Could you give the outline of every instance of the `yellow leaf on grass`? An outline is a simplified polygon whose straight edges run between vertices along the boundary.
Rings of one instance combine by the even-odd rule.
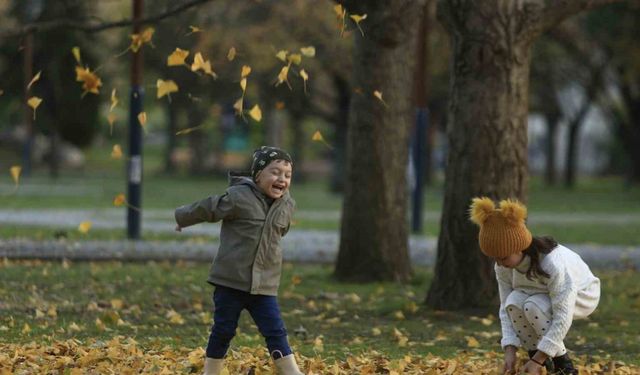
[[[243,65],[241,72],[241,78],[245,78],[246,77],[251,73],[252,69],[251,67],[247,65]]]
[[[81,59],[80,48],[76,46],[72,48],[72,53],[75,59],[78,64],[81,64]]]
[[[155,29],[150,27],[145,29],[142,33],[138,34],[132,34],[130,37],[132,40],[130,48],[135,54],[141,48],[144,43],[149,43],[154,33]]]
[[[34,111],[33,116],[34,121],[36,117],[36,110],[41,103],[42,101],[42,99],[38,97],[34,96],[32,97],[30,97],[27,102],[30,108],[31,107]]]
[[[96,318],[95,323],[96,328],[100,331],[104,331],[106,330],[106,326],[105,325],[100,318]]]
[[[170,320],[169,321],[171,324],[182,325],[186,322],[184,320],[182,317],[179,313],[174,310],[169,310],[166,315],[166,318]]]
[[[126,203],[126,199],[124,194],[122,193],[121,193],[117,195],[116,196],[113,201],[113,205],[117,207],[119,207]]]
[[[233,61],[235,58],[237,52],[236,51],[235,47],[231,47],[228,52],[227,57],[228,61]]]
[[[318,353],[322,353],[324,350],[323,340],[323,336],[319,336],[315,338],[313,347],[314,351]]]
[[[80,223],[78,227],[78,231],[84,234],[87,234],[91,228],[92,226],[92,222],[90,221],[84,221]]]
[[[480,346],[479,342],[478,341],[475,337],[471,336],[467,336],[466,338],[467,342],[467,346],[471,348],[475,348]]]
[[[179,48],[176,48],[174,52],[170,53],[172,54],[167,57],[167,65],[170,66],[176,66],[185,65],[185,60],[188,55],[189,55],[189,51],[187,50],[183,50]]]
[[[10,174],[16,186],[19,184],[19,180],[21,172],[21,167],[16,165],[11,167],[10,168]]]
[[[170,98],[170,93],[177,92],[179,91],[178,85],[172,80],[169,80],[165,81],[161,79],[158,79],[156,84],[157,88],[157,98],[161,98],[167,94]]]
[[[41,75],[41,72],[43,71],[39,71],[31,80],[27,86],[27,90],[29,90],[33,84],[39,80]]]
[[[262,113],[260,108],[257,104],[253,106],[253,107],[249,112],[250,117],[252,117],[255,121],[260,122],[262,118]]]
[[[376,327],[372,328],[372,332],[371,330],[373,336],[377,336],[381,335],[382,332],[381,332],[380,328]]]
[[[31,326],[30,328],[29,324],[25,323],[21,332],[23,333],[21,334],[27,334],[31,332]]]
[[[110,112],[117,106],[118,102],[118,100],[116,96],[116,91],[115,87],[112,91],[110,100],[111,100]]]
[[[141,126],[144,128],[147,122],[147,117],[146,112],[140,112],[137,117]]]
[[[213,72],[210,61],[209,60],[205,60],[200,52],[199,52],[194,56],[194,60],[192,64],[191,69],[192,71],[196,72],[199,70],[203,70],[204,73],[210,75],[214,78],[218,77],[217,76],[215,72]]]
[[[68,330],[72,332],[78,332],[82,331],[82,328],[79,326],[74,322],[73,322],[68,326]]]
[[[287,61],[286,56],[287,58],[288,51],[286,50],[281,50],[276,53],[276,57],[282,61],[285,62]]]
[[[122,151],[121,147],[119,144],[115,144],[112,149],[111,156],[111,158],[117,160],[121,159],[123,154]]]
[[[243,93],[247,90],[246,89],[247,79],[246,78],[242,78],[240,82],[240,85],[242,89]]]
[[[110,303],[113,309],[119,310],[123,308],[124,306],[124,301],[120,299],[112,299],[111,298]]]
[[[363,37],[364,35],[364,33],[360,25],[360,22],[367,18],[367,14],[359,15],[354,14],[349,17],[356,23],[356,24],[362,35]]]
[[[314,57],[316,52],[315,47],[313,46],[307,46],[309,47],[304,47],[300,48],[301,54],[307,57]]]

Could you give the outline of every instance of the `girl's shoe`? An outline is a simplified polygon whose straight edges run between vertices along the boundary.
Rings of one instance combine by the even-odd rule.
[[[555,369],[554,374],[563,375],[578,375],[579,373],[577,369],[574,366],[571,360],[568,355],[569,354],[564,354],[564,355],[556,357],[552,359]]]
[[[295,358],[293,354],[288,355],[280,358],[274,361],[279,375],[304,375],[299,369],[296,362]]]
[[[553,374],[554,368],[554,363],[553,363],[551,358],[547,358],[544,363],[544,366],[548,374]],[[528,351],[529,358],[531,359],[537,352],[537,350],[530,350],[532,351]]]
[[[219,375],[221,372],[223,368],[223,359],[206,358],[205,360],[204,369],[203,375]]]

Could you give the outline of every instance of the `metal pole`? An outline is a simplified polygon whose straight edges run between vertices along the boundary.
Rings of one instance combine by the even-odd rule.
[[[127,215],[127,234],[129,239],[139,239],[141,230],[141,216],[142,206],[141,201],[142,179],[142,130],[137,115],[143,111],[143,102],[144,90],[142,86],[142,76],[143,70],[142,61],[142,48],[136,52],[132,51],[130,112],[129,117],[129,155],[127,167],[128,189],[127,200],[128,204]],[[143,0],[133,0],[133,33],[140,33],[141,29],[141,25],[138,21],[142,18],[143,8]]]

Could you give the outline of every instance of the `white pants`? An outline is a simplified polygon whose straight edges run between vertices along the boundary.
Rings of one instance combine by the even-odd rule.
[[[530,295],[514,289],[508,296],[505,305],[506,312],[509,316],[515,331],[521,342],[522,347],[528,350],[537,350],[537,346],[539,342],[551,325],[552,319],[552,308],[551,301],[548,294],[538,294]],[[566,349],[562,343],[562,349],[556,354],[559,356],[566,353]]]

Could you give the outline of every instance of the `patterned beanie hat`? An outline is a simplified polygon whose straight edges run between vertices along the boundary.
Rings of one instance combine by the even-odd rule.
[[[493,201],[489,198],[485,197],[474,198],[470,207],[470,220],[480,227],[479,238],[479,245],[482,252],[488,256],[495,258],[500,258],[521,252],[528,248],[532,241],[532,236],[525,224],[525,220],[527,216],[527,211],[526,207],[516,200],[502,200],[499,204],[499,208],[496,208]]]
[[[276,160],[283,160],[287,161],[291,164],[293,164],[291,156],[285,151],[279,148],[270,146],[261,146],[260,148],[255,150],[253,154],[252,160],[251,171],[251,175],[254,181],[255,181],[257,174],[265,168],[271,161]]]

